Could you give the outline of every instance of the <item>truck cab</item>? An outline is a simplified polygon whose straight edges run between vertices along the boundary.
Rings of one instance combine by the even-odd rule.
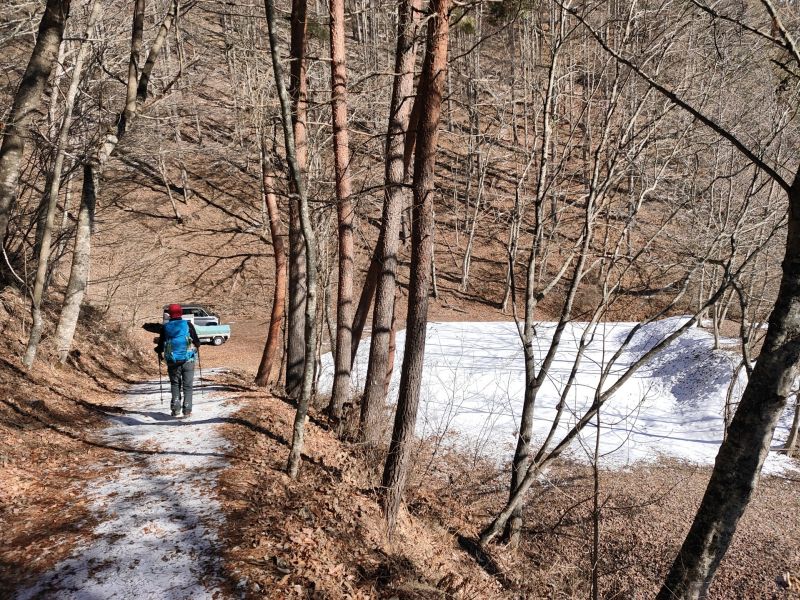
[[[183,315],[183,319],[191,322],[196,326],[202,326],[219,325],[220,321],[219,316],[203,306],[197,305],[182,305]],[[168,306],[170,305],[165,305],[163,309],[163,323],[169,322]]]

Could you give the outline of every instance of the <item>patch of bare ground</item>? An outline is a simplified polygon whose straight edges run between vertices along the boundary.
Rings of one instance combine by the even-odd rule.
[[[24,350],[28,304],[16,293],[6,289],[0,295],[0,334],[5,339],[0,354],[0,590],[12,590],[43,572],[68,555],[74,546],[90,534],[92,525],[83,489],[111,468],[111,458],[118,464],[121,452],[94,441],[93,432],[105,425],[103,411],[113,411],[115,398],[133,380],[142,378],[142,354],[123,331],[105,328],[100,316],[89,311],[85,314],[76,337],[75,350],[63,367],[49,354],[45,338],[38,360],[30,372],[23,371],[20,358]]]
[[[238,458],[224,474],[218,491],[227,516],[225,569],[230,584],[248,598],[589,598],[593,479],[590,467],[565,462],[552,467],[529,497],[522,545],[515,550],[498,544],[481,553],[473,541],[506,496],[507,473],[490,464],[448,449],[433,440],[419,443],[400,528],[392,541],[386,538],[376,488],[383,456],[337,440],[313,414],[307,426],[306,453],[299,479],[291,482],[284,472],[294,410],[288,403],[256,390],[244,393],[235,420],[224,426]],[[669,462],[621,471],[601,471],[600,598],[634,599],[653,597],[694,515],[710,474],[710,469]],[[797,598],[800,567],[800,481],[787,477],[765,477],[759,487],[711,589],[710,599]]]

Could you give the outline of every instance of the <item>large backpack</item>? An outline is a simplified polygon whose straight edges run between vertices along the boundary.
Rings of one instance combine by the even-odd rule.
[[[194,359],[195,355],[195,351],[192,347],[192,342],[189,330],[189,322],[181,319],[169,320],[163,327],[164,343],[164,354],[167,361],[173,363],[190,361]]]

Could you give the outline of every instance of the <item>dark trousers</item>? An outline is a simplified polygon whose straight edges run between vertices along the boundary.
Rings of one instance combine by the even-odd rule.
[[[171,412],[176,413],[181,412],[181,389],[183,392],[183,400],[182,407],[184,415],[192,411],[192,401],[194,370],[194,361],[184,361],[186,362],[167,363],[167,368],[171,386]]]

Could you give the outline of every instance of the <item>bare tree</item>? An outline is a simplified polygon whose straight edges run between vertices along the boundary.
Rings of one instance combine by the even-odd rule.
[[[306,367],[305,356],[305,320],[307,296],[305,267],[308,262],[304,255],[305,249],[298,201],[299,191],[290,187],[296,185],[294,177],[290,175],[289,182],[291,194],[289,200],[289,286],[288,291],[289,301],[287,327],[286,372],[286,392],[289,397],[296,398],[301,392]],[[305,177],[307,166],[307,132],[306,128],[307,112],[306,43],[307,13],[307,0],[292,0],[291,23],[289,94],[292,102],[292,114],[294,149],[300,174]]]
[[[305,368],[302,381],[302,387],[293,426],[293,435],[287,468],[287,472],[292,479],[296,478],[299,471],[303,446],[305,421],[311,394],[314,371],[313,367],[316,347],[316,256],[313,229],[309,213],[305,184],[297,156],[289,95],[284,84],[276,32],[275,13],[273,0],[265,0],[265,10],[269,33],[270,49],[275,83],[281,107],[281,118],[284,135],[284,146],[289,167],[289,174],[296,193],[305,251],[306,283],[305,324]]]
[[[376,255],[380,255],[380,273],[377,280],[368,366],[364,393],[361,404],[358,439],[373,445],[378,441],[378,427],[392,372],[393,362],[390,350],[394,322],[397,263],[397,256],[399,244],[400,214],[405,203],[406,193],[404,188],[405,174],[403,155],[412,102],[414,66],[416,55],[416,32],[415,13],[419,11],[420,0],[402,0],[398,6],[398,23],[395,59],[395,71],[386,144],[385,173],[385,193],[382,220]]]
[[[54,342],[61,362],[65,361],[69,353],[88,281],[91,250],[91,239],[94,221],[98,182],[110,157],[114,155],[120,141],[130,129],[139,110],[147,99],[151,74],[171,27],[177,16],[178,0],[173,0],[151,45],[146,62],[140,71],[138,67],[142,43],[144,5],[143,0],[137,0],[134,6],[133,25],[126,97],[125,104],[114,125],[100,138],[83,167],[83,183],[70,276],[54,338]]]
[[[329,405],[329,412],[334,422],[341,423],[342,408],[350,393],[350,382],[352,339],[354,257],[353,224],[354,216],[351,194],[350,156],[347,117],[347,80],[344,11],[344,0],[330,0],[331,107],[337,207],[338,237],[338,279],[336,341],[334,356],[334,377],[332,393]]]
[[[41,306],[47,277],[52,238],[52,233],[59,194],[66,150],[75,102],[85,63],[92,46],[88,41],[102,12],[102,5],[99,0],[92,0],[85,34],[81,42],[73,67],[70,83],[64,101],[64,112],[56,145],[56,154],[52,171],[50,175],[45,216],[38,246],[37,268],[31,302],[32,324],[23,363],[28,369],[33,365],[43,328]]]
[[[777,300],[770,318],[765,342],[726,437],[722,444],[705,494],[692,526],[658,596],[663,599],[704,597],[757,484],[759,472],[768,452],[778,418],[783,412],[799,371],[800,349],[794,341],[800,334],[800,186],[800,170],[795,175],[793,183],[788,183],[777,170],[746,145],[732,132],[710,118],[674,91],[661,84],[631,60],[613,48],[601,34],[577,10],[566,8],[578,19],[606,52],[641,78],[652,88],[731,144],[749,161],[777,183],[786,193],[789,207],[787,240],[782,269],[783,275]],[[529,487],[544,459],[537,455],[513,498],[481,536],[484,542],[493,538],[507,521],[521,497],[519,493]],[[573,433],[595,415],[607,398],[631,373],[630,368],[619,380],[597,396],[593,405],[564,439],[574,437]],[[800,66],[793,38],[777,19],[781,37]],[[663,348],[685,329],[686,324],[648,351],[637,363]],[[722,285],[714,294],[713,301],[718,300],[727,289]]]
[[[394,529],[406,482],[419,402],[427,323],[427,316],[432,257],[434,221],[433,217],[434,173],[438,140],[438,130],[442,99],[446,76],[449,24],[448,20],[450,0],[432,0],[427,25],[426,53],[418,93],[421,109],[417,129],[413,184],[413,220],[411,270],[404,359],[402,367],[399,393],[391,442],[383,474],[384,499],[383,504],[390,533]]]
[[[284,318],[286,295],[286,255],[273,179],[270,171],[271,167],[267,154],[266,141],[262,133],[261,140],[261,161],[263,194],[267,210],[274,255],[275,273],[273,300],[268,335],[255,380],[256,384],[265,386],[272,382],[275,360],[279,353],[281,340],[281,328]]]

